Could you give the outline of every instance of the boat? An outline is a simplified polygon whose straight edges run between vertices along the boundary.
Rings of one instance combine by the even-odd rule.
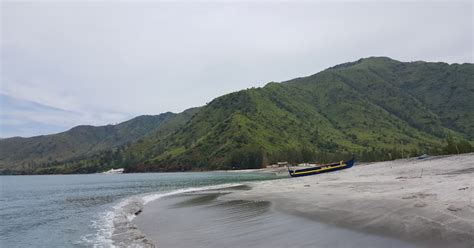
[[[113,168],[107,171],[101,173],[105,174],[122,174],[124,172],[124,168],[114,169]]]
[[[288,171],[291,177],[296,177],[312,175],[340,170],[349,168],[353,166],[354,162],[354,158],[351,159],[346,161],[342,161],[328,164],[324,164],[313,167],[298,169],[296,169],[288,167]]]
[[[425,154],[422,155],[416,158],[420,160],[422,159],[425,159],[429,157],[429,155]]]

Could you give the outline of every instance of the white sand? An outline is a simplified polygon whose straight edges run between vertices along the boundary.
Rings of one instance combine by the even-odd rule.
[[[289,212],[331,224],[372,233],[386,235],[419,243],[423,245],[445,247],[474,247],[474,153],[455,156],[435,157],[422,160],[408,159],[368,164],[357,164],[352,168],[335,172],[311,176],[253,183],[251,190],[235,193],[224,197],[252,200],[267,200],[273,202],[276,209]]]

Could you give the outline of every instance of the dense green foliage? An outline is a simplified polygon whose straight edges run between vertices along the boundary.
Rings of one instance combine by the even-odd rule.
[[[311,76],[296,79],[281,83],[269,83],[264,87],[244,90],[219,97],[202,108],[169,119],[169,125],[163,124],[133,143],[116,147],[78,158],[49,163],[35,167],[35,173],[85,173],[99,171],[114,167],[124,167],[128,172],[198,170],[241,168],[256,168],[279,161],[300,162],[316,161],[323,162],[342,159],[356,154],[358,160],[369,161],[386,160],[419,155],[424,153],[441,154],[471,152],[474,130],[474,65],[417,62],[405,63],[382,57],[364,59],[336,66]]]
[[[176,118],[176,114],[170,113],[166,113],[156,116],[140,116],[119,124],[95,127],[93,126],[77,126],[68,131],[58,134],[39,136],[28,138],[15,137],[0,140],[0,169],[6,173],[15,173],[16,171],[24,173],[36,172],[41,167],[52,164],[57,164],[72,160],[79,160],[97,153],[104,150],[106,155],[110,149],[130,144],[157,131],[161,126],[166,124]]]

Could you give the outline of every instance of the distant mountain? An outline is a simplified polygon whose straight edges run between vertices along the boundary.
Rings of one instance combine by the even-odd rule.
[[[416,155],[423,153],[442,153],[445,145],[454,144],[454,150],[458,152],[473,150],[471,144],[474,138],[474,65],[418,62],[403,63],[386,57],[371,57],[333,67],[311,76],[299,78],[280,83],[269,83],[264,87],[244,90],[219,97],[203,107],[185,116],[178,115],[168,121],[175,120],[176,124],[158,126],[154,133],[144,134],[143,138],[128,145],[102,151],[80,159],[73,159],[63,163],[50,163],[36,168],[35,173],[88,172],[114,167],[125,167],[128,172],[224,169],[231,168],[253,168],[283,160],[292,162],[333,160],[355,153],[361,161],[383,160]],[[34,154],[41,150],[34,147],[24,154]],[[91,139],[84,136],[84,143]],[[4,158],[3,151],[0,158]]]
[[[130,144],[146,136],[151,136],[162,126],[169,126],[169,123],[175,122],[174,119],[182,117],[177,114],[170,112],[154,116],[150,115],[139,116],[116,125],[97,126],[78,126],[73,128],[68,131],[56,134],[39,136],[28,138],[17,137],[2,139],[0,141],[0,170],[19,171],[33,171],[45,164],[58,163],[70,160],[79,159],[93,155],[99,152]]]

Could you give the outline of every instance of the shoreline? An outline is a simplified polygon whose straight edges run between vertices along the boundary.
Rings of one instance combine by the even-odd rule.
[[[474,153],[460,155],[432,157],[420,160],[414,158],[366,164],[357,164],[350,169],[307,177],[281,179],[263,182],[249,183],[252,189],[223,196],[223,199],[231,200],[270,201],[276,210],[300,216],[331,225],[394,238],[416,243],[422,246],[439,247],[474,247]]]
[[[226,187],[218,189],[177,194],[152,202],[144,207],[143,214],[138,215],[132,222],[150,243],[141,245],[148,247],[191,247],[195,248],[220,247],[236,248],[250,247],[358,247],[417,248],[415,244],[409,242],[332,226],[301,217],[274,210],[273,203],[269,201],[233,200],[226,200],[224,196],[243,191],[250,190],[249,186],[243,185],[235,187]],[[342,241],[340,237],[346,237]]]

